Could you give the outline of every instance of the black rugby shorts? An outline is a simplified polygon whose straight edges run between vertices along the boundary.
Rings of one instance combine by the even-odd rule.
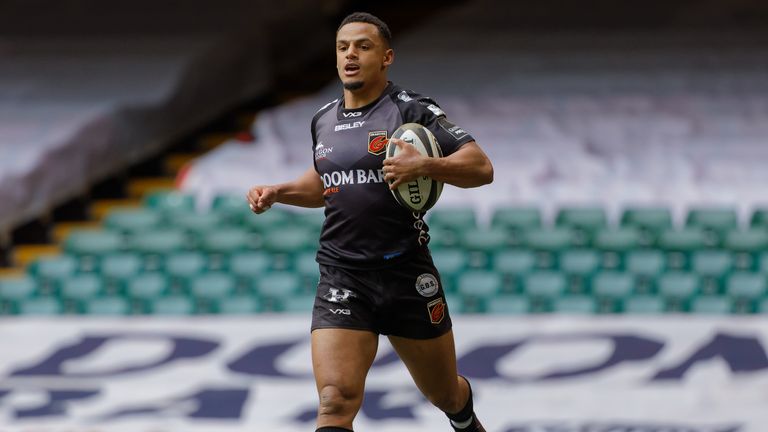
[[[378,334],[420,339],[435,338],[449,331],[452,326],[440,277],[428,252],[424,250],[415,254],[412,259],[390,268],[373,270],[359,270],[320,264],[320,275],[312,316],[312,330],[323,328],[338,328],[368,330]]]

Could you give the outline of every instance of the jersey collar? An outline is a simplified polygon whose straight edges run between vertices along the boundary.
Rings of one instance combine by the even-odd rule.
[[[384,97],[390,93],[394,85],[390,80],[382,93],[379,97],[370,103],[362,107],[351,109],[344,109],[344,98],[342,94],[337,105],[337,119],[341,121],[344,120],[354,120],[365,116],[369,110],[379,103]]]

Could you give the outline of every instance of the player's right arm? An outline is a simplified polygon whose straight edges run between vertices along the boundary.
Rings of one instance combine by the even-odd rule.
[[[290,182],[273,185],[260,185],[252,187],[247,194],[247,199],[253,212],[257,214],[261,214],[270,208],[276,202],[295,206],[315,208],[324,206],[323,185],[322,181],[315,168],[310,168],[298,178]]]

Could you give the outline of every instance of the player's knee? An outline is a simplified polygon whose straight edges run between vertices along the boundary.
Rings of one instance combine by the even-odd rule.
[[[361,401],[361,396],[352,391],[345,391],[335,385],[326,385],[319,391],[319,415],[323,416],[340,417],[347,417],[355,415]]]

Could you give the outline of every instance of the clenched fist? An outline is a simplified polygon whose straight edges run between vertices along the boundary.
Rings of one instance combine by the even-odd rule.
[[[246,196],[252,211],[257,214],[260,214],[270,209],[277,199],[277,189],[271,186],[253,186],[248,192]]]

